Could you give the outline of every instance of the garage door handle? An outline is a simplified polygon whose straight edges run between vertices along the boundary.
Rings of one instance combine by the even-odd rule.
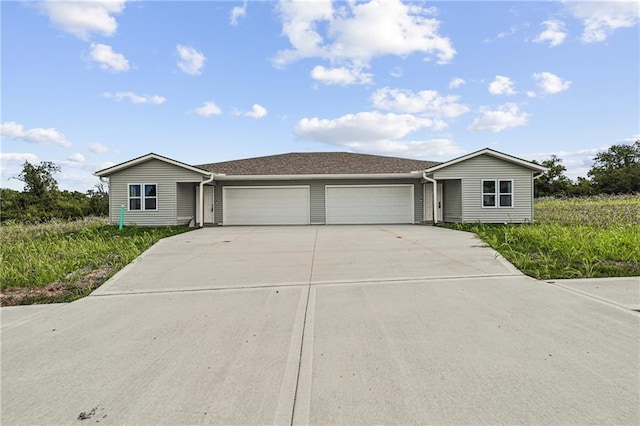
[[[438,204],[438,208],[441,208],[441,203],[439,200]]]

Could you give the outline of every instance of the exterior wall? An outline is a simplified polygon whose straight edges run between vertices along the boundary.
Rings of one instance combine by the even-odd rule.
[[[443,218],[444,222],[462,222],[463,213],[462,210],[462,184],[461,180],[458,179],[454,180],[445,180],[443,183]]]
[[[177,183],[177,225],[188,225],[192,218],[195,220],[196,208],[195,204],[196,200],[195,192],[198,184],[192,183]]]
[[[434,178],[438,180],[449,179],[461,179],[462,205],[462,221],[469,222],[504,223],[519,223],[532,221],[533,170],[484,154],[450,166],[434,172]],[[482,208],[482,179],[498,179],[513,180],[513,207],[489,208]]]
[[[159,226],[176,225],[178,213],[177,209],[178,191],[178,182],[198,182],[202,181],[202,175],[162,161],[153,159],[117,172],[109,176],[109,182],[110,220],[114,223],[119,222],[120,206],[125,204],[125,215],[124,220],[125,224],[136,224],[140,226]],[[158,211],[128,211],[128,184],[134,184],[141,183],[157,184],[157,199]]]
[[[360,179],[341,179],[339,180],[327,179],[325,180],[290,180],[268,181],[218,181],[215,190],[215,202],[214,217],[215,223],[224,224],[222,200],[222,188],[226,186],[279,186],[308,185],[310,188],[310,218],[311,224],[326,224],[325,199],[325,185],[354,185],[397,184],[414,184],[414,200],[415,222],[419,223],[423,221],[423,194],[422,185],[418,179],[378,179],[374,180],[370,179],[366,180]]]

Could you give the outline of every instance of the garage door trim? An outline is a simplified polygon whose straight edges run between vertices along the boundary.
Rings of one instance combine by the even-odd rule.
[[[406,184],[370,184],[338,185],[325,185],[325,212],[326,224],[329,225],[331,224],[329,218],[329,198],[328,193],[331,188],[367,188],[390,187],[401,187],[410,188],[411,223],[415,223],[415,197],[414,193],[415,189],[415,185],[410,183]]]
[[[242,186],[231,185],[222,187],[222,225],[228,225],[228,206],[226,194],[226,190],[245,189],[289,189],[287,188],[296,189],[306,189],[306,216],[304,224],[309,225],[310,223],[310,185],[264,185]]]

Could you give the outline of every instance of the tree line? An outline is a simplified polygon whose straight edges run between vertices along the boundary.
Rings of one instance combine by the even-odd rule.
[[[605,152],[599,153],[593,160],[593,165],[588,172],[587,178],[579,177],[574,182],[565,175],[566,169],[560,158],[554,155],[549,159],[536,163],[548,168],[547,172],[535,180],[535,197],[563,197],[584,196],[604,194],[627,194],[640,193],[640,139],[629,145],[621,144],[612,146]]]
[[[84,193],[76,191],[60,191],[54,175],[60,171],[60,167],[52,162],[42,162],[36,166],[26,160],[20,174],[12,178],[23,182],[24,188],[22,192],[10,189],[0,188],[0,220],[4,222],[10,220],[22,222],[38,222],[47,221],[55,218],[62,219],[76,219],[88,216],[108,216],[108,194],[103,184],[97,184],[94,188]]]

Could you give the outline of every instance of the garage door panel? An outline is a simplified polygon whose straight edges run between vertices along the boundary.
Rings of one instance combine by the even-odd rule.
[[[326,202],[327,224],[381,224],[414,223],[414,214],[413,185],[369,185],[365,186],[326,186]]]
[[[302,225],[310,223],[309,216],[310,203],[309,198],[309,186],[272,187],[266,186],[262,187],[223,187],[223,225]]]

